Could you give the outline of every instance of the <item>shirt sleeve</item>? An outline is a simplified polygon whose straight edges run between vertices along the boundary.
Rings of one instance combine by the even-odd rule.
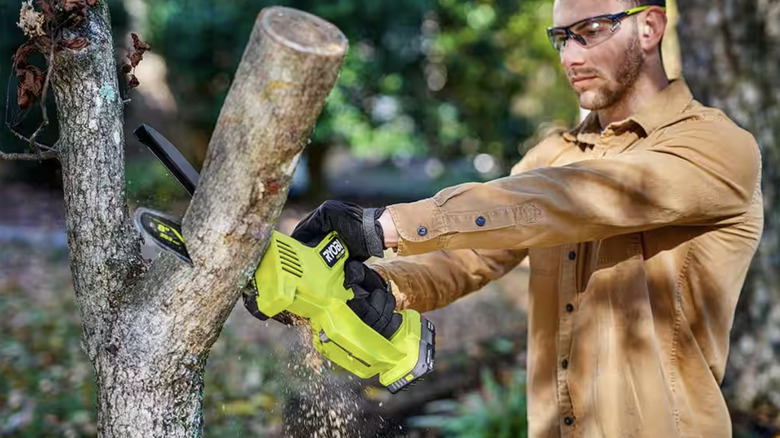
[[[491,281],[501,277],[516,267],[527,255],[527,249],[504,249],[490,250],[468,249],[430,251],[430,253],[379,261],[371,265],[385,280],[391,283],[393,292],[397,300],[397,307],[401,309],[410,308],[423,312],[443,307],[472,292],[479,290]],[[549,154],[554,153],[554,148],[557,143],[548,139],[529,151],[512,169],[513,174],[522,172],[547,164]]]
[[[444,189],[431,198],[413,203],[392,205],[388,209],[400,234],[399,255],[419,254],[444,249],[518,249],[606,239],[615,235],[641,231],[669,225],[717,225],[730,223],[747,210],[760,179],[760,155],[753,136],[722,117],[685,122],[668,128],[651,147],[622,153],[612,157],[580,161],[566,166],[538,168],[487,183],[468,183]]]
[[[459,250],[441,250],[426,254],[407,257],[398,257],[391,260],[380,261],[371,265],[386,281],[390,281],[397,301],[397,309],[411,308],[423,312],[443,307],[472,292],[479,290],[491,281],[500,278],[518,265],[527,254],[527,250],[479,250],[461,249]]]

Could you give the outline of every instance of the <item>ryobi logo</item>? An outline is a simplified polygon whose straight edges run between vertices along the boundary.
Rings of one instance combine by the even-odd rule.
[[[321,250],[320,254],[328,266],[332,268],[336,263],[346,252],[344,245],[335,237]]]

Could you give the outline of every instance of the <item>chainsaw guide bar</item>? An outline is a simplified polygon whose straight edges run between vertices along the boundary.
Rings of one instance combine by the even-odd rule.
[[[186,249],[181,230],[181,226],[176,219],[162,213],[144,207],[140,207],[135,210],[134,217],[134,221],[137,228],[142,231],[142,234],[154,243],[158,247],[173,254],[180,259],[192,265],[192,261]]]

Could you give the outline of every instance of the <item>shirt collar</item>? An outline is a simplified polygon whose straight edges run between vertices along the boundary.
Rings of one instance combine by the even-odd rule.
[[[599,140],[601,132],[599,121],[595,112],[590,112],[578,126],[569,131],[563,133],[563,137],[568,141],[582,144],[595,145]]]
[[[633,124],[643,129],[646,135],[674,120],[690,104],[693,99],[692,93],[684,79],[677,79],[671,81],[667,87],[662,90],[655,96],[635,114],[623,121],[614,123],[606,128],[626,129]],[[591,112],[578,126],[562,135],[567,141],[593,145],[597,143],[601,135],[601,131],[596,112]]]

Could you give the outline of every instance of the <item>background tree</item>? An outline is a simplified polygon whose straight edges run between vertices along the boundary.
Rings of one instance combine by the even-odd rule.
[[[777,187],[780,182],[780,151],[778,144],[780,137],[780,84],[777,80],[780,70],[780,0],[687,0],[679,3],[681,18],[679,28],[684,73],[696,97],[703,102],[723,109],[741,125],[754,134],[761,148],[763,156],[763,188],[765,207],[765,225],[763,239],[741,296],[735,321],[725,387],[734,407],[744,410],[762,409],[778,422],[777,410],[780,405],[780,262],[780,219]]]
[[[259,15],[213,134],[198,190],[182,223],[192,261],[193,267],[165,254],[150,265],[142,260],[138,235],[129,218],[124,188],[123,98],[117,79],[108,6],[100,0],[43,1],[22,4],[21,26],[28,39],[14,55],[15,74],[19,77],[18,106],[28,108],[39,102],[46,122],[45,102],[49,86],[53,90],[59,119],[59,137],[52,146],[36,142],[37,129],[25,142],[31,150],[24,153],[1,153],[4,159],[59,159],[62,169],[70,264],[83,330],[83,348],[96,370],[99,437],[198,436],[202,433],[203,372],[209,351],[259,261],[285,200],[290,179],[347,51],[347,40],[335,26],[309,14],[286,8],[267,9]],[[135,37],[132,64],[136,64],[148,47]],[[46,59],[45,71],[27,61],[36,50]]]

